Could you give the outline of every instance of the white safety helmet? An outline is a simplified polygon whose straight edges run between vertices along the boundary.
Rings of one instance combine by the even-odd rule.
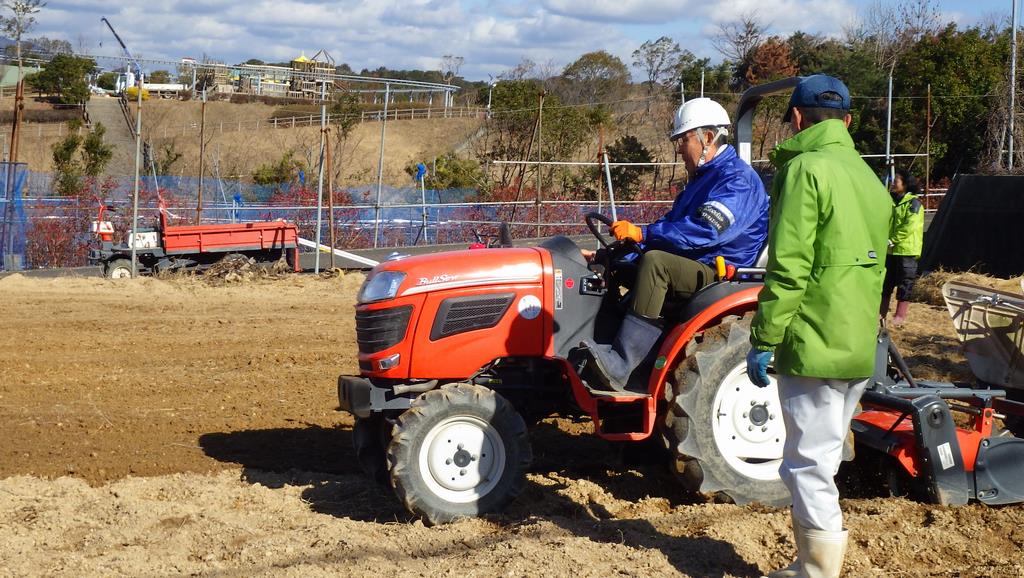
[[[687,101],[680,106],[675,114],[673,131],[669,140],[674,141],[690,130],[702,127],[718,127],[723,129],[731,124],[728,114],[722,106],[709,98],[702,97]]]

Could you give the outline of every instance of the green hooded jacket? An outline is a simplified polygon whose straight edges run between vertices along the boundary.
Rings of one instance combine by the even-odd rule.
[[[894,255],[920,257],[922,251],[924,227],[924,211],[920,201],[914,194],[906,193],[898,200],[894,200],[895,204],[890,222],[889,238],[890,242],[889,253]]]
[[[838,379],[866,378],[873,374],[879,309],[892,200],[883,185],[858,154],[842,120],[828,120],[813,125],[780,144],[770,156],[778,170],[772,184],[767,274],[751,329],[751,343],[756,349],[776,351],[774,365],[779,374]]]

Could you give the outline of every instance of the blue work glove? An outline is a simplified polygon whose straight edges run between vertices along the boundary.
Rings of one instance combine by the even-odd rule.
[[[755,348],[751,348],[747,355],[746,360],[747,365],[746,372],[748,377],[753,384],[759,387],[765,387],[769,385],[769,381],[767,373],[767,368],[773,354],[771,351],[765,351]]]

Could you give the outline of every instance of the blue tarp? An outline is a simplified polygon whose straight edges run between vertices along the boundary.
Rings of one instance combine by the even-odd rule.
[[[4,194],[0,196],[0,245],[0,268],[7,270],[20,270],[24,265],[27,220],[22,201],[22,193],[27,173],[27,164],[21,163],[1,162],[0,167],[0,183],[2,183]]]

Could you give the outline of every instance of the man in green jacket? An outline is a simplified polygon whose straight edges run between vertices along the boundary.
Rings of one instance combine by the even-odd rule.
[[[897,305],[893,320],[893,325],[900,326],[905,322],[909,305],[909,298],[918,274],[918,259],[922,252],[924,225],[924,211],[921,203],[916,194],[919,190],[916,180],[907,170],[903,169],[897,172],[890,189],[894,206],[890,226],[888,254],[886,258],[886,273],[883,286],[880,317],[884,319],[888,312],[893,290],[896,289]]]
[[[780,473],[793,498],[792,519],[797,545],[797,561],[770,576],[840,576],[847,539],[834,481],[854,410],[874,368],[875,342],[892,203],[882,183],[860,158],[848,133],[850,100],[848,89],[840,80],[823,74],[803,78],[794,90],[783,121],[790,123],[796,135],[777,146],[770,159],[778,171],[772,183],[767,274],[751,329],[752,348],[747,358],[747,373],[754,384],[763,387],[771,385],[766,370],[773,355],[786,436]]]

